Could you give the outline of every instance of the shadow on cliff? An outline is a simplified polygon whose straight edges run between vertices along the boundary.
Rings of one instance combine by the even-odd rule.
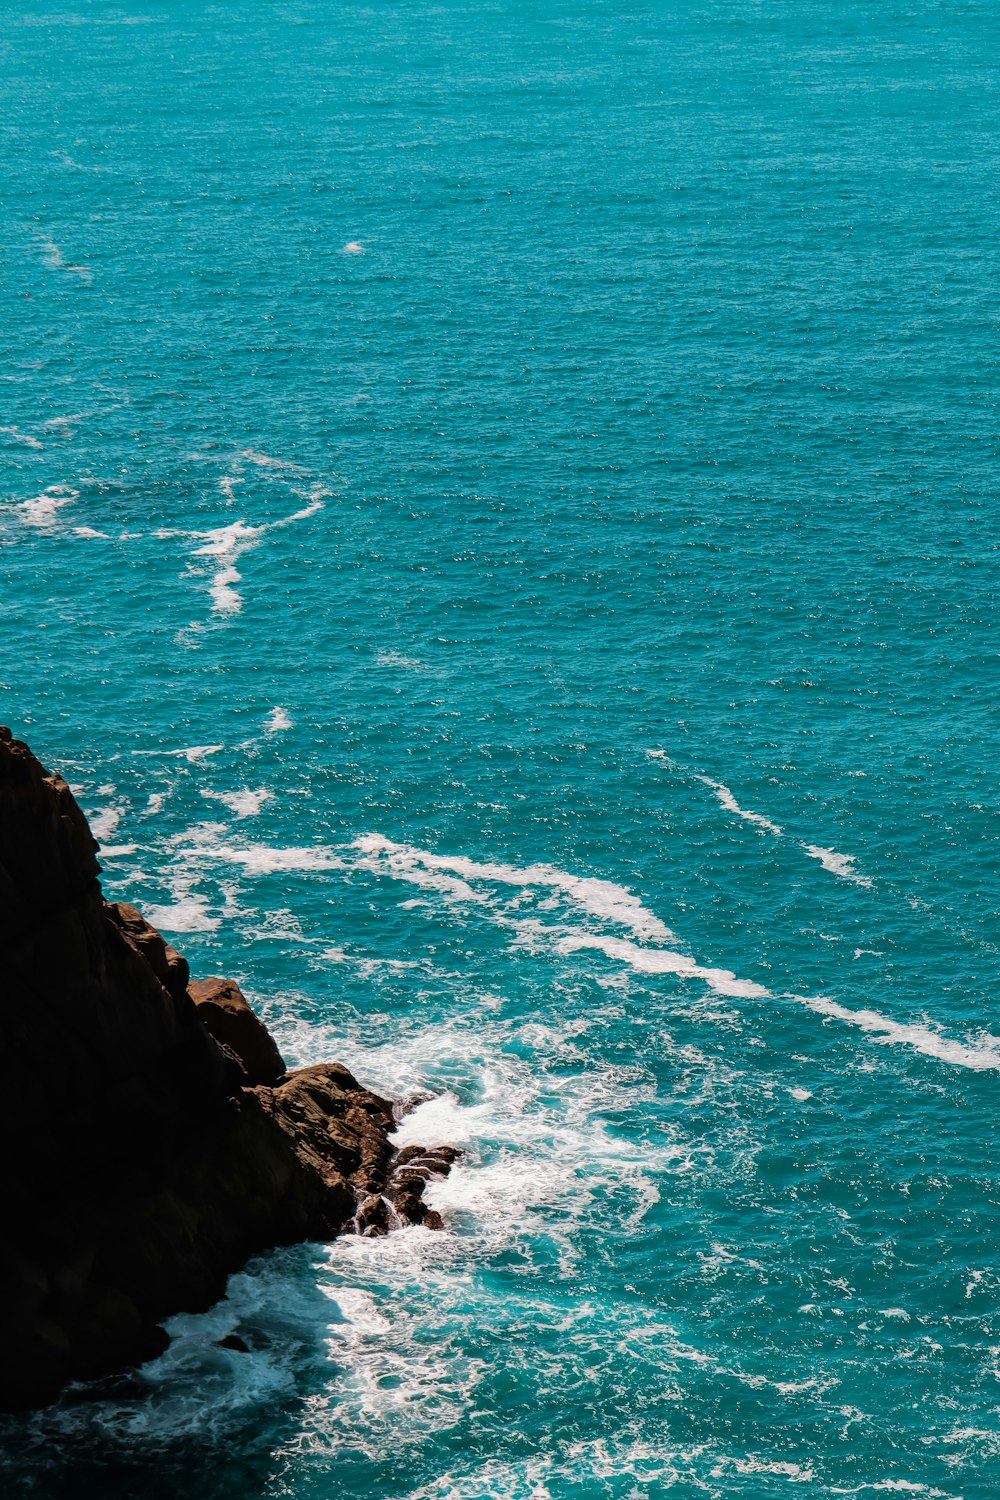
[[[204,1315],[181,1315],[170,1322],[171,1346],[159,1359],[122,1375],[68,1387],[55,1403],[35,1412],[0,1415],[0,1494],[36,1500],[242,1500],[282,1491],[278,1478],[285,1465],[281,1451],[294,1445],[306,1399],[338,1373],[325,1342],[330,1326],[341,1320],[338,1309],[317,1284],[313,1263],[320,1247],[305,1244],[260,1256],[230,1282],[229,1294]]]
[[[447,1174],[459,1151],[392,1145],[398,1107],[361,1086],[346,1068],[332,1061],[289,1072],[273,1040],[233,983],[220,978],[191,983],[187,964],[132,906],[103,899],[95,840],[67,784],[0,726],[0,1379],[0,1440],[0,1489],[50,1500],[201,1500],[257,1494],[274,1476],[282,1444],[293,1440],[303,1394],[323,1390],[333,1368],[326,1336],[338,1310],[318,1286],[312,1263],[317,1245],[341,1233],[378,1237],[406,1224],[440,1229],[440,1217],[422,1201],[426,1183]]]

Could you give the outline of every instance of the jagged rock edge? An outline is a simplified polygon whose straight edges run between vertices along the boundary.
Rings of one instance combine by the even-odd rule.
[[[24,743],[0,726],[0,1187],[6,1209],[0,1230],[0,1407],[13,1410],[50,1402],[69,1381],[102,1377],[161,1352],[167,1340],[160,1323],[175,1312],[204,1310],[223,1295],[228,1276],[269,1246],[354,1232],[372,1237],[410,1223],[440,1228],[440,1218],[422,1200],[427,1182],[445,1176],[459,1153],[452,1148],[392,1147],[393,1104],[361,1086],[344,1066],[331,1062],[289,1072],[271,1036],[231,980],[191,981],[187,963],[132,905],[105,901],[99,884],[98,846],[65,780],[46,771]]]

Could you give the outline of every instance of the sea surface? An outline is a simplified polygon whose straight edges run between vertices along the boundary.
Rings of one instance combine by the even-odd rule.
[[[0,18],[3,357],[0,372],[0,717],[71,782],[101,841],[106,893],[136,902],[204,974],[236,976],[296,1063],[341,1058],[367,1084],[415,1104],[398,1137],[467,1151],[431,1197],[447,1228],[287,1249],[252,1262],[210,1314],[173,1319],[171,1349],[138,1373],[0,1425],[3,1493],[43,1500],[644,1500],[990,1499],[1000,1494],[1000,1255],[998,1251],[998,322],[1000,318],[1000,11],[983,0],[551,0],[544,4],[11,0]],[[252,1354],[214,1347],[230,1331]]]

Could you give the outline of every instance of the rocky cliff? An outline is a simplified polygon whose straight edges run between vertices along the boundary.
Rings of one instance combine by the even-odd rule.
[[[152,1356],[167,1345],[160,1321],[179,1310],[203,1310],[222,1294],[228,1274],[263,1247],[350,1232],[378,1234],[399,1223],[439,1224],[420,1196],[427,1179],[446,1173],[455,1153],[392,1150],[393,1105],[365,1089],[336,1062],[287,1072],[278,1047],[233,983],[218,978],[191,984],[186,961],[130,906],[103,899],[94,838],[65,781],[45,770],[25,745],[0,729],[0,1408],[26,1407],[50,1401],[69,1380],[97,1377]]]

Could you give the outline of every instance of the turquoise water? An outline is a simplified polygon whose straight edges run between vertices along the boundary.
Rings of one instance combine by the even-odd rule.
[[[433,1194],[448,1230],[288,1250],[254,1263],[210,1315],[174,1320],[172,1350],[136,1377],[3,1426],[7,1488],[43,1497],[388,1497],[409,1500],[923,1495],[971,1500],[1000,1493],[996,1120],[997,694],[998,13],[984,4],[783,0],[525,5],[85,4],[10,6],[3,19],[4,340],[0,517],[0,716],[71,780],[101,839],[107,891],[137,901],[204,973],[234,974],[265,1010],[291,1059],[343,1058],[368,1085],[422,1100],[401,1137],[465,1145],[466,1160]],[[234,1328],[253,1346],[249,1358],[212,1345]]]

